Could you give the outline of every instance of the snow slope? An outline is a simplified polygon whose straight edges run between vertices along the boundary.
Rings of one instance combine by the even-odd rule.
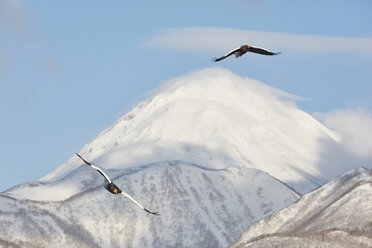
[[[142,102],[82,149],[79,153],[107,169],[119,169],[167,160],[180,160],[200,164],[209,168],[220,169],[230,166],[260,169],[290,185],[300,192],[308,192],[348,169],[329,166],[325,169],[321,164],[322,156],[321,142],[337,143],[337,138],[333,133],[308,114],[298,109],[292,101],[293,96],[252,79],[242,78],[224,69],[213,68],[194,72],[188,75],[173,79],[159,87],[150,98]],[[66,175],[82,163],[74,157],[42,179],[46,181],[52,181]]]
[[[372,247],[372,170],[361,168],[347,173],[334,180],[311,193],[303,196],[294,204],[250,226],[231,247],[298,247],[302,246],[309,247]]]
[[[103,187],[103,177],[97,180],[97,173],[89,167],[84,165],[78,168],[76,172],[87,185],[94,180],[100,183],[89,186],[65,200],[56,202],[46,201],[21,200],[10,197],[5,194],[0,194],[0,244],[10,244],[21,247],[225,247],[234,240],[246,227],[276,210],[284,207],[298,199],[298,195],[282,183],[260,170],[232,168],[224,169],[211,169],[179,161],[169,161],[134,168],[130,168],[107,172],[113,177],[116,184],[124,189],[150,210],[159,211],[162,216],[153,216],[141,210],[122,195],[111,195]],[[69,174],[57,183],[61,185],[70,180]]]
[[[0,245],[19,247],[225,247],[238,237],[241,232],[254,222],[296,201],[299,196],[297,192],[308,192],[346,169],[345,166],[334,166],[324,154],[324,144],[337,144],[338,140],[334,134],[309,115],[298,109],[293,102],[294,96],[270,87],[255,80],[240,77],[224,69],[213,68],[197,71],[169,81],[161,86],[148,98],[106,130],[79,152],[83,157],[105,169],[115,183],[150,210],[161,212],[161,216],[148,215],[125,198],[110,194],[103,187],[103,177],[75,156],[39,181],[16,186],[0,194]]]

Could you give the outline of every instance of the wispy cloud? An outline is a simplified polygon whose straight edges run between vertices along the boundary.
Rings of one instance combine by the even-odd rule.
[[[23,32],[25,25],[23,18],[22,9],[18,1],[14,0],[15,1],[0,1],[0,87],[5,79],[9,66],[11,62],[11,57],[5,44],[7,35],[7,30],[15,30],[18,32]]]
[[[335,131],[341,138],[341,145],[348,151],[358,157],[364,158],[368,157],[372,158],[372,113],[362,108],[357,109],[337,110],[324,114],[320,114],[318,113],[314,115],[319,119],[329,128]]]
[[[0,21],[2,25],[9,25],[11,28],[16,29],[21,32],[25,30],[27,25],[24,19],[24,11],[19,1],[18,0],[15,0],[11,1],[0,1]]]
[[[19,60],[21,56],[19,54],[22,49],[27,49],[35,51],[40,51],[39,57],[35,58],[35,62],[39,63],[44,68],[46,72],[53,74],[59,70],[59,66],[57,60],[52,54],[49,42],[45,38],[45,36],[40,34],[37,29],[30,24],[30,13],[26,7],[18,0],[6,0],[4,1],[0,1],[0,74],[0,85],[5,84],[6,78],[10,68],[16,64],[15,61]],[[16,48],[18,49],[11,48],[13,44],[18,42],[25,46]]]
[[[357,53],[360,55],[372,56],[372,38],[351,38],[313,35],[297,34],[274,32],[264,32],[222,28],[206,27],[189,27],[187,28],[175,28],[162,30],[144,43],[145,46],[167,49],[193,51],[218,51],[222,52],[239,46],[243,44],[250,44],[269,48],[276,51],[285,51],[292,50],[304,52],[340,52]]]

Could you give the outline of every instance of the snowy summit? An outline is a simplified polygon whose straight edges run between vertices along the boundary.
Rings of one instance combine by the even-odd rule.
[[[298,109],[293,101],[296,97],[252,79],[240,77],[225,69],[213,68],[198,71],[173,79],[157,88],[148,99],[142,102],[78,152],[83,158],[99,166],[110,178],[103,177],[75,156],[38,182],[22,184],[0,193],[0,244],[33,247],[161,247],[165,244],[170,247],[225,247],[233,242],[251,224],[297,201],[301,193],[312,190],[346,169],[332,164],[324,156],[322,145],[337,144],[337,136],[309,115]],[[160,212],[161,216],[150,215],[140,209],[127,199],[108,192],[102,186],[112,179],[118,187],[143,205]]]
[[[337,142],[336,136],[329,130],[308,114],[298,109],[293,102],[294,96],[266,85],[253,79],[239,77],[227,70],[219,68],[214,68],[197,71],[166,82],[153,92],[153,96],[137,105],[133,110],[121,118],[112,126],[103,132],[94,140],[83,148],[79,153],[90,161],[96,162],[106,169],[120,169],[168,160],[180,160],[204,165],[209,168],[220,169],[230,167],[254,168],[262,170],[290,185],[300,192],[307,192],[335,177],[339,172],[324,173],[320,167],[321,152],[319,148],[322,142]],[[54,180],[70,172],[82,164],[74,157],[45,178],[43,180]]]

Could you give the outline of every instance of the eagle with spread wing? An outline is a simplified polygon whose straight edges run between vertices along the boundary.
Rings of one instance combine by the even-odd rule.
[[[275,55],[280,54],[280,52],[276,53],[268,51],[265,49],[248,45],[244,45],[240,47],[233,50],[229,52],[223,56],[219,58],[214,59],[214,62],[217,62],[222,60],[234,54],[236,58],[239,57],[248,52],[259,53],[257,54],[268,55]]]
[[[123,191],[111,181],[111,179],[107,176],[105,172],[98,167],[89,162],[84,159],[77,153],[76,154],[83,162],[99,172],[105,179],[105,189],[109,191],[110,193],[115,194],[121,194],[128,198],[130,200],[140,208],[148,213],[156,215],[161,215],[158,213],[149,211],[149,210],[144,207],[131,197],[130,195]]]

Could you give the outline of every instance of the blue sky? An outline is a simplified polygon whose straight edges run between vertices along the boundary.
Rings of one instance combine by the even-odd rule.
[[[1,159],[0,192],[19,183],[38,180],[64,162],[129,110],[149,92],[163,82],[194,70],[218,66],[226,68],[241,76],[254,78],[267,84],[303,98],[298,104],[304,111],[324,118],[325,122],[335,129],[344,129],[339,123],[350,123],[347,130],[362,130],[357,137],[368,137],[369,125],[359,125],[361,121],[370,124],[372,108],[372,47],[372,1],[289,1],[251,0],[214,1],[208,0],[190,1],[148,1],[140,3],[128,1],[92,1],[0,0],[0,155]],[[268,57],[251,54],[238,59],[230,58],[215,64],[210,60],[236,47],[236,43],[264,46],[270,50],[283,52],[280,56]],[[344,122],[343,118],[354,118],[356,121]]]

